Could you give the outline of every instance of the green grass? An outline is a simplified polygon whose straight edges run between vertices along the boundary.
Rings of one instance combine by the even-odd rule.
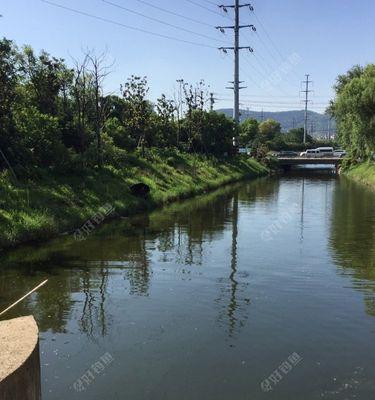
[[[45,174],[37,180],[16,185],[11,183],[11,178],[5,173],[0,178],[0,248],[4,249],[24,242],[46,240],[59,234],[77,229],[86,221],[95,215],[104,204],[109,203],[115,207],[115,216],[126,216],[180,199],[186,198],[242,179],[264,175],[268,171],[254,160],[240,157],[226,161],[195,155],[169,152],[167,156],[153,151],[145,160],[132,155],[127,156],[127,161],[123,168],[117,169],[111,166],[106,166],[102,170],[64,176],[56,176]],[[151,187],[150,199],[144,200],[130,195],[129,186],[142,181]]]
[[[375,163],[370,161],[355,166],[350,168],[349,170],[345,172],[345,175],[357,181],[367,185],[374,189],[375,189]]]

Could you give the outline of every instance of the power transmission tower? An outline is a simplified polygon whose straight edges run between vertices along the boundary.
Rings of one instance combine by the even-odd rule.
[[[225,29],[234,29],[234,47],[222,47],[218,48],[225,53],[229,50],[234,50],[234,81],[229,83],[233,83],[233,87],[229,87],[229,89],[234,90],[234,109],[233,116],[236,123],[240,123],[240,104],[239,95],[240,89],[246,88],[239,86],[241,82],[239,76],[239,66],[240,68],[239,56],[240,50],[245,49],[253,53],[253,49],[249,46],[240,46],[240,30],[244,28],[249,28],[256,32],[256,29],[254,25],[240,25],[240,9],[244,7],[248,7],[252,11],[254,10],[253,6],[249,3],[245,4],[240,4],[239,0],[235,0],[235,5],[221,5],[219,6],[223,11],[227,13],[229,9],[234,9],[234,26],[218,26],[215,28],[219,30],[225,34]]]
[[[305,93],[305,109],[304,128],[304,144],[306,144],[307,140],[308,119],[308,111],[309,95],[312,91],[313,90],[309,90],[309,85],[313,82],[309,80],[310,75],[308,74],[306,74],[306,81],[301,82],[305,84],[305,90],[301,91],[304,93]]]
[[[264,111],[262,108],[261,113],[261,122],[265,121],[264,120]]]

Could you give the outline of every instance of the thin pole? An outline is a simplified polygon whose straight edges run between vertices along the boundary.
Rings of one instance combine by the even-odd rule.
[[[238,124],[240,120],[239,99],[239,89],[240,91],[239,84],[240,86],[239,77],[239,48],[240,42],[239,34],[240,30],[239,25],[239,0],[235,0],[235,8],[234,6],[235,14],[235,18],[234,37],[235,41],[234,46],[234,64],[235,62],[234,71],[234,121]]]
[[[331,118],[329,118],[328,125],[328,139],[330,142],[331,138]]]
[[[41,283],[36,287],[29,292],[24,296],[11,305],[6,309],[0,313],[0,317],[1,316],[25,299],[40,288],[45,285],[48,281],[48,279]]]
[[[308,96],[310,91],[309,88],[309,84],[311,83],[309,80],[309,74],[306,74],[306,80],[304,83],[306,84],[305,95],[305,109],[304,128],[304,144],[306,144],[307,140],[307,133],[308,125],[307,127],[308,121],[308,101],[309,103]]]
[[[182,86],[184,81],[183,79],[179,79],[178,78],[177,83],[179,83],[179,95],[178,114],[178,122],[177,141],[177,146],[179,145],[181,126],[181,122],[183,110],[182,97]]]

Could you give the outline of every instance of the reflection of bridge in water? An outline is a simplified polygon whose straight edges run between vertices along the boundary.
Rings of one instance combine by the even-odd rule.
[[[321,157],[317,158],[301,157],[281,157],[276,160],[278,164],[283,170],[289,170],[292,166],[301,165],[331,165],[335,166],[336,170],[337,171],[343,159],[339,157]]]

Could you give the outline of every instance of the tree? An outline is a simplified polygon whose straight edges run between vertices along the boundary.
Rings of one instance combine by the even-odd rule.
[[[191,147],[194,151],[209,154],[213,154],[217,156],[221,156],[225,153],[230,153],[232,146],[232,138],[235,134],[235,125],[233,120],[225,116],[225,114],[213,112],[209,112],[200,110],[195,110],[191,115],[190,119],[185,119],[184,123],[192,127],[191,138]]]
[[[262,137],[268,140],[273,140],[276,135],[281,133],[281,127],[280,123],[274,120],[270,119],[268,119],[260,124],[259,127],[259,132]]]
[[[177,106],[174,100],[167,99],[165,95],[163,94],[157,101],[156,107],[158,114],[158,118],[154,117],[151,122],[152,122],[156,144],[162,147],[174,145],[178,144],[177,136],[178,130],[175,123],[175,113],[177,109]]]
[[[105,64],[107,53],[105,52],[97,56],[92,52],[88,52],[87,57],[89,61],[92,87],[94,98],[94,123],[97,146],[97,166],[100,168],[103,162],[102,157],[102,142],[101,137],[103,128],[108,112],[107,100],[104,96],[104,89],[103,87],[105,78],[109,75],[109,66]]]
[[[375,64],[370,64],[364,68],[357,66],[348,71],[346,75],[339,76],[335,87],[336,93],[336,98],[331,104],[329,111],[336,119],[338,127],[338,137],[341,144],[352,154],[353,158],[370,158],[375,150]]]
[[[4,38],[0,42],[0,124],[0,167],[5,165],[10,169],[10,160],[15,162],[18,153],[17,148],[18,139],[17,138],[17,134],[14,128],[13,113],[13,106],[16,100],[16,90],[19,78],[17,69],[18,61],[18,54],[13,42]]]
[[[63,144],[61,138],[61,130],[59,124],[58,118],[51,115],[41,113],[36,106],[33,107],[19,108],[15,111],[15,127],[20,136],[20,144],[23,149],[23,164],[30,167],[38,167],[43,168],[61,166],[66,160],[68,155],[66,147]]]
[[[21,69],[24,74],[25,81],[25,85],[30,88],[29,94],[31,95],[30,101],[37,106],[40,112],[44,114],[49,114],[55,116],[58,114],[58,98],[66,84],[65,80],[70,76],[64,63],[64,59],[59,59],[52,57],[47,53],[43,51],[37,57],[31,47],[26,46],[24,48],[21,60]]]
[[[289,130],[286,136],[286,139],[289,141],[287,142],[296,143],[303,143],[304,139],[304,128],[293,128]]]
[[[204,109],[206,103],[208,99],[208,92],[206,88],[204,80],[200,80],[195,86],[184,82],[183,89],[184,93],[185,101],[184,101],[187,107],[187,112],[185,122],[185,126],[187,126],[187,142],[189,150],[194,151],[194,143],[197,142],[197,135],[200,136],[202,132],[202,121],[200,118]],[[202,112],[200,113],[196,113],[193,118],[193,113],[197,110]],[[193,131],[195,136],[193,138]]]
[[[88,148],[89,142],[88,122],[90,113],[92,93],[91,92],[91,76],[89,75],[88,68],[89,59],[88,59],[87,54],[82,61],[74,60],[74,74],[72,90],[75,124],[75,132],[72,133],[65,144],[69,147],[73,147],[77,152],[82,153]]]
[[[126,104],[124,120],[127,126],[135,137],[138,145],[142,149],[142,153],[144,156],[144,147],[146,143],[151,141],[147,134],[148,132],[150,118],[153,111],[150,103],[146,98],[149,91],[148,83],[146,77],[141,77],[132,75],[127,81],[122,88],[123,96]]]
[[[241,124],[239,128],[240,134],[240,141],[241,145],[246,146],[250,144],[256,137],[259,133],[259,124],[257,120],[256,119],[248,118],[242,123]]]

